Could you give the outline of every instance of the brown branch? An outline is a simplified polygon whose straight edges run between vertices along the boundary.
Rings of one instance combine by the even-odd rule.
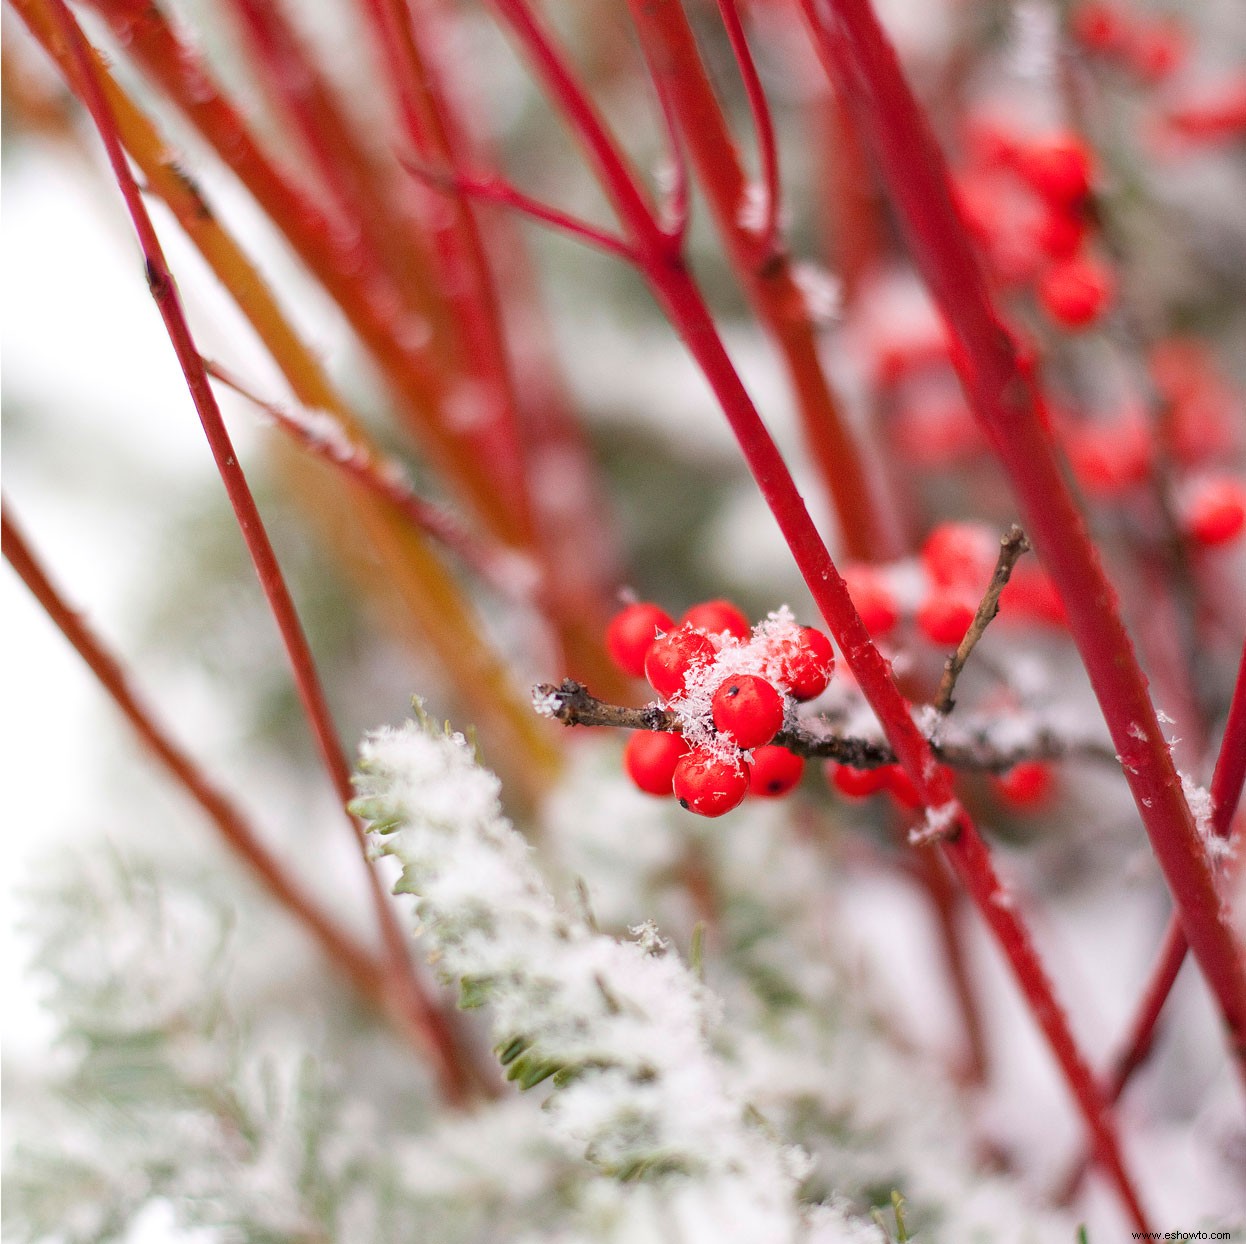
[[[967,662],[970,655],[990,623],[998,613],[1000,596],[1010,579],[1013,568],[1020,556],[1031,547],[1021,527],[1013,524],[1001,539],[999,555],[989,585],[978,606],[971,624],[956,650],[947,660],[934,703],[936,710],[942,714],[950,713],[955,706],[953,696],[956,683]]]
[[[957,739],[942,739],[926,734],[935,756],[943,763],[962,770],[1001,773],[1026,760],[1088,759],[1117,762],[1111,748],[1091,740],[1069,740],[1048,727],[1038,727],[1028,742],[1001,749],[990,740],[992,721],[963,727]],[[654,702],[638,709],[615,705],[597,699],[585,686],[569,678],[557,686],[542,683],[533,689],[533,702],[537,712],[569,726],[588,726],[682,733],[682,723],[677,713]],[[872,769],[898,763],[895,753],[885,742],[833,733],[827,718],[810,717],[782,729],[772,742],[806,758],[830,759],[855,768]]]

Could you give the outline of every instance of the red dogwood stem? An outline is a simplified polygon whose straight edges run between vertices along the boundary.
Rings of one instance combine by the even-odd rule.
[[[1112,589],[1063,474],[1042,416],[1040,396],[1012,338],[996,316],[983,272],[954,208],[945,164],[886,36],[866,0],[801,0],[826,71],[843,84],[892,194],[916,264],[950,328],[965,394],[1013,485],[1027,531],[1067,610],[1069,625],[1118,752],[1141,819],[1171,891],[1186,936],[1223,1016],[1239,1071],[1246,1080],[1246,965],[1217,892],[1207,854],[1198,834]]]

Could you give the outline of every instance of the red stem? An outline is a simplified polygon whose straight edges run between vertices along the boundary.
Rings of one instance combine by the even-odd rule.
[[[558,51],[522,0],[493,0],[587,150],[620,217],[633,237],[651,290],[695,358],[720,403],[750,469],[779,526],[812,595],[899,760],[915,784],[925,806],[943,810],[949,831],[942,845],[949,862],[966,887],[1009,962],[1032,1014],[1047,1038],[1094,1139],[1096,1153],[1119,1192],[1131,1220],[1139,1230],[1147,1230],[1145,1215],[1125,1166],[1111,1116],[1075,1040],[1028,933],[994,869],[989,850],[955,796],[949,771],[936,762],[891,674],[889,664],[874,645],[782,459],[730,359],[702,297],[679,255],[670,253],[622,153]]]
[[[403,167],[421,181],[450,193],[457,192],[491,204],[509,208],[551,228],[569,235],[588,245],[602,250],[632,265],[638,262],[636,254],[625,240],[527,195],[496,174],[483,179],[456,172],[443,172],[403,160]]]
[[[1144,1063],[1153,1046],[1157,1024],[1183,964],[1189,947],[1179,919],[1174,915],[1170,920],[1132,1021],[1111,1064],[1104,1091],[1108,1101],[1116,1103],[1135,1070]],[[1212,832],[1222,840],[1230,837],[1246,777],[1246,650],[1245,646],[1238,670],[1225,728],[1210,787],[1212,803]],[[1060,1199],[1067,1202],[1075,1195],[1085,1171],[1086,1160],[1083,1154],[1061,1185]]]
[[[826,71],[846,86],[861,132],[868,136],[893,195],[916,264],[950,327],[965,394],[1012,482],[1027,530],[1066,607],[1070,626],[1119,755],[1142,820],[1171,891],[1186,934],[1227,1026],[1234,1059],[1246,1080],[1246,964],[1217,893],[1214,878],[1109,583],[1059,466],[1032,376],[1019,360],[1015,344],[996,316],[981,268],[955,213],[945,165],[887,39],[866,0],[801,0]]]
[[[763,194],[762,213],[756,232],[764,249],[773,250],[778,244],[781,194],[777,144],[772,114],[753,59],[735,0],[716,0],[744,86],[756,137],[761,171],[761,186]]]
[[[46,0],[47,9],[65,41],[75,70],[73,87],[93,118],[144,254],[148,283],[173,346],[266,599],[279,630],[294,677],[297,692],[323,764],[344,809],[353,797],[350,767],[335,730],[307,640],[252,495],[239,464],[183,312],[171,272],[123,150],[115,122],[96,73],[88,44],[63,0]],[[414,1031],[419,1032],[436,1057],[442,1086],[452,1100],[462,1102],[467,1088],[467,1073],[455,1045],[453,1032],[416,977],[407,954],[405,938],[375,870],[368,864],[366,840],[358,820],[347,816],[363,862],[391,970],[391,983]]]

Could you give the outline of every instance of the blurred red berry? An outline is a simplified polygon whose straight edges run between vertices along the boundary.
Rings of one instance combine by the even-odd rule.
[[[753,752],[749,788],[751,793],[765,797],[780,797],[790,792],[798,783],[803,773],[805,763],[804,759],[783,747],[769,745],[756,748]]]
[[[636,731],[629,738],[624,751],[624,764],[629,777],[642,792],[659,796],[671,796],[675,768],[680,758],[689,750],[681,734],[666,732]]]
[[[1089,231],[1088,223],[1080,213],[1063,208],[1050,207],[1041,217],[1038,224],[1034,241],[1038,249],[1049,259],[1058,261],[1071,258],[1081,250]]]
[[[1093,158],[1085,143],[1074,133],[1059,133],[1028,143],[1018,152],[1016,163],[1017,172],[1038,195],[1050,204],[1063,207],[1080,203],[1089,193],[1093,175]]]
[[[844,566],[842,574],[850,595],[866,629],[873,638],[881,637],[894,628],[899,616],[899,608],[894,594],[880,573],[872,567],[864,564]]]
[[[1202,545],[1210,547],[1230,542],[1240,536],[1246,524],[1246,487],[1241,480],[1223,476],[1205,478],[1192,487],[1187,497],[1183,515],[1185,528],[1192,539]]]
[[[1132,29],[1132,21],[1117,5],[1091,0],[1078,6],[1072,14],[1071,23],[1073,34],[1088,50],[1101,53],[1119,52],[1125,48]]]
[[[739,805],[749,790],[749,766],[740,759],[724,760],[711,749],[694,747],[677,761],[673,777],[673,792],[683,807],[702,816],[715,817],[722,815]]]
[[[954,646],[960,643],[973,620],[976,612],[976,603],[967,597],[963,592],[954,590],[937,590],[929,595],[916,612],[917,625],[924,635],[933,643],[946,646]]]
[[[1002,800],[1018,808],[1033,808],[1045,802],[1051,793],[1054,785],[1054,776],[1049,765],[1039,761],[1024,761],[1014,766],[994,780],[994,784]]]
[[[1067,613],[1049,577],[1043,569],[1034,562],[1022,560],[1014,568],[1008,583],[1000,597],[1001,616],[1016,617],[1058,625],[1067,623]]]
[[[987,586],[999,553],[999,540],[989,528],[980,524],[960,522],[944,522],[935,526],[926,538],[920,553],[922,565],[931,581],[941,587],[960,587],[981,593]]]
[[[1073,470],[1082,486],[1091,495],[1104,498],[1116,497],[1145,480],[1151,471],[1154,449],[1151,431],[1140,415],[1128,415],[1108,422],[1086,424],[1070,429],[1065,435],[1065,445]]]
[[[833,674],[835,662],[833,646],[829,638],[816,628],[802,627],[797,640],[785,649],[781,661],[781,682],[795,700],[803,702],[815,698],[824,691]]]
[[[1039,281],[1037,295],[1039,303],[1054,321],[1068,328],[1077,329],[1088,327],[1098,319],[1112,299],[1115,283],[1111,270],[1101,261],[1085,255],[1078,255],[1051,265]]]
[[[782,696],[769,682],[759,676],[746,674],[730,678],[720,686],[713,696],[711,706],[714,725],[718,731],[731,737],[740,748],[747,750],[769,743],[782,725],[785,708]]]
[[[748,640],[751,635],[751,626],[746,615],[731,602],[719,599],[700,603],[691,607],[682,617],[681,624],[714,636],[725,632],[740,640]]]
[[[1157,83],[1170,77],[1186,60],[1189,49],[1189,40],[1184,27],[1178,21],[1169,19],[1138,24],[1126,42],[1124,49],[1126,59],[1131,68],[1147,82]]]
[[[829,783],[840,793],[852,799],[864,798],[875,794],[884,789],[886,782],[886,776],[883,768],[864,769],[828,761],[825,770]]]
[[[655,691],[663,698],[669,700],[679,695],[684,689],[687,675],[694,666],[712,661],[715,655],[714,645],[706,635],[682,625],[668,632],[651,645],[644,659],[644,674]]]
[[[923,806],[923,801],[914,783],[902,766],[894,764],[882,767],[878,772],[882,775],[884,788],[897,804],[906,809],[914,810]]]
[[[632,677],[641,677],[644,672],[645,657],[658,632],[670,631],[674,625],[672,618],[655,603],[637,603],[628,606],[613,617],[607,628],[605,640],[608,654],[617,667]]]

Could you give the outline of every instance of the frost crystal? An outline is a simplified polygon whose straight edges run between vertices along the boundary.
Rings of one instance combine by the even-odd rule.
[[[637,926],[634,941],[618,942],[559,908],[533,864],[527,844],[500,812],[498,779],[478,765],[464,737],[411,724],[369,735],[362,748],[356,811],[368,820],[378,849],[399,859],[403,873],[395,890],[416,895],[419,919],[439,952],[438,965],[475,1003],[487,1001],[493,1009],[493,1036],[509,1075],[526,1088],[552,1076],[554,1087],[545,1112],[559,1141],[603,1172],[624,1179],[675,1179],[675,1217],[686,1204],[689,1222],[714,1222],[715,1240],[795,1240],[803,1237],[804,1212],[796,1200],[799,1168],[787,1151],[744,1121],[746,1105],[732,1090],[725,1067],[707,1044],[707,1027],[717,1005],[648,923]]]

